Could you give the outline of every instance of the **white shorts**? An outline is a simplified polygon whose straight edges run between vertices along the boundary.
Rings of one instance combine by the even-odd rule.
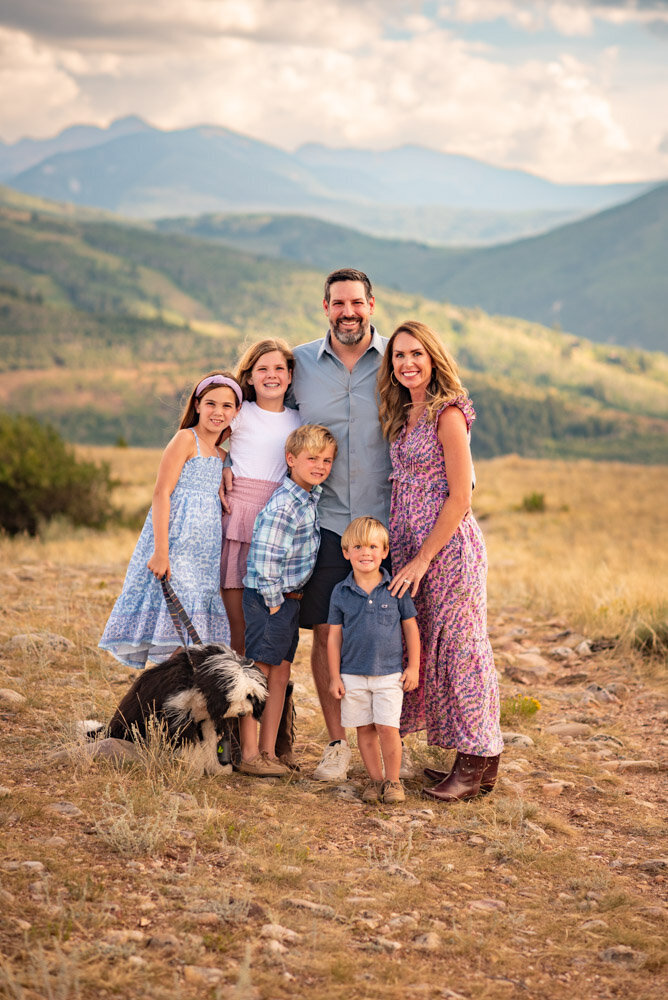
[[[400,680],[401,672],[378,676],[347,674],[340,675],[346,691],[341,703],[341,723],[343,727],[355,728],[372,724],[376,724],[399,728],[403,697],[403,688]]]

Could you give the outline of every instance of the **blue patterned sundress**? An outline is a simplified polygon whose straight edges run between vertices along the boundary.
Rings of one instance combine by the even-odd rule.
[[[185,462],[178,481],[171,496],[168,535],[172,586],[203,642],[230,643],[230,631],[220,592],[221,509],[219,494],[223,464],[218,456],[202,456],[196,431],[191,428],[197,442],[197,455]],[[99,644],[127,666],[143,669],[148,659],[159,664],[183,643],[170,618],[159,581],[146,566],[154,549],[152,513],[150,509],[128,567],[121,594],[114,606]]]

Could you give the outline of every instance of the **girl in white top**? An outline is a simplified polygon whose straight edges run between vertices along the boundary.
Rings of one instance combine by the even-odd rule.
[[[229,513],[223,516],[223,539],[221,557],[221,592],[230,625],[232,646],[239,654],[244,652],[243,580],[255,518],[286,475],[285,442],[289,434],[300,425],[299,412],[284,406],[284,398],[292,379],[295,358],[283,339],[267,339],[256,343],[247,350],[239,364],[236,376],[244,397],[241,408],[231,423],[230,454],[232,468],[224,473],[225,505]]]

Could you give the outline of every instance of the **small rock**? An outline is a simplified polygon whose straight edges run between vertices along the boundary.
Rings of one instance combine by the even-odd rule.
[[[18,929],[24,932],[30,931],[32,925],[27,921],[21,918],[13,918],[14,923]]]
[[[547,731],[553,735],[562,736],[570,736],[575,737],[590,736],[592,732],[591,726],[585,723],[571,722],[561,722],[552,724],[547,727]]]
[[[11,689],[0,689],[0,703],[10,707],[16,708],[26,703],[26,697],[18,692]]]
[[[383,937],[379,937],[372,939],[372,945],[376,950],[380,950],[392,953],[399,951],[402,947],[400,943]]]
[[[606,733],[598,733],[592,736],[591,735],[589,742],[610,743],[623,748],[623,742],[619,738]]]
[[[561,661],[568,661],[576,655],[573,649],[567,646],[557,646],[551,650],[551,656],[555,659]]]
[[[68,844],[64,837],[54,836],[49,837],[43,841],[44,846],[51,847],[64,847]]]
[[[535,835],[540,842],[549,842],[549,837],[544,829],[528,820],[524,820],[524,826]]]
[[[43,863],[39,861],[31,860],[20,862],[21,868],[28,872],[36,873],[45,872],[45,867]]]
[[[261,937],[281,942],[295,943],[301,939],[301,934],[277,924],[266,924],[261,928],[260,935]]]
[[[529,747],[534,745],[534,741],[527,735],[520,733],[507,731],[501,733],[503,740],[505,746],[522,747]]]
[[[167,933],[158,935],[154,935],[149,938],[145,947],[157,950],[162,950],[166,949],[175,950],[180,946],[180,941],[175,935]]]
[[[607,689],[595,683],[588,684],[586,691],[591,693],[596,701],[602,704],[620,704],[619,699]]]
[[[477,911],[488,912],[500,911],[506,909],[506,904],[502,900],[492,899],[482,899],[469,902],[469,909]]]
[[[395,929],[399,928],[416,929],[418,926],[419,920],[410,915],[406,914],[395,917],[388,922],[389,928]]]
[[[471,846],[483,846],[486,842],[484,838],[478,835],[472,835],[467,839],[467,843]]]
[[[58,801],[60,802],[51,803],[46,807],[49,811],[65,818],[77,818],[84,815],[82,811],[72,803],[67,801]]]
[[[592,931],[605,930],[608,928],[608,924],[602,919],[590,919],[580,925],[580,929]]]
[[[592,655],[592,648],[590,642],[586,640],[583,640],[575,646],[575,651],[578,656],[584,657]]]
[[[628,760],[606,761],[602,762],[601,766],[607,770],[616,771],[622,773],[629,773],[650,772],[659,770],[659,764],[656,760]]]
[[[573,787],[573,783],[560,781],[552,781],[542,785],[541,788],[544,794],[554,797],[561,795],[564,790],[568,787]]]
[[[624,682],[613,682],[606,686],[608,691],[609,691],[622,701],[626,700],[631,692],[629,688]]]
[[[318,904],[312,901],[298,898],[291,898],[283,900],[283,905],[306,910],[313,915],[331,919],[335,917],[335,912],[333,908],[324,904]]]
[[[661,858],[649,859],[643,862],[640,862],[637,866],[639,870],[652,874],[664,873],[668,868],[668,858]]]
[[[429,932],[418,936],[413,939],[413,945],[420,950],[431,952],[439,950],[441,943],[441,939],[439,935],[434,932]]]
[[[635,951],[630,947],[622,945],[616,945],[610,947],[599,953],[599,957],[602,961],[619,963],[630,966],[638,966],[644,963],[646,957],[645,953],[639,951]]]
[[[419,879],[413,874],[406,869],[396,864],[388,864],[383,866],[383,870],[389,875],[398,877],[412,884],[419,884]]]
[[[347,800],[360,801],[360,796],[359,789],[354,785],[350,783],[348,783],[333,787],[332,793],[338,797]]]
[[[224,974],[223,970],[218,968],[188,965],[184,967],[184,978],[187,983],[197,986],[206,987],[214,986],[218,985],[223,978]]]
[[[92,759],[104,759],[114,762],[133,761],[140,758],[140,750],[133,742],[114,738],[105,738],[91,743],[85,746],[86,751]]]
[[[16,635],[9,639],[2,647],[2,651],[27,650],[37,647],[47,648],[56,651],[67,651],[75,648],[75,644],[66,637],[49,632],[35,632]]]
[[[554,683],[556,687],[574,686],[583,683],[588,680],[589,675],[581,672],[577,673],[566,674],[556,680]]]
[[[0,786],[0,798],[3,798],[8,796],[12,793],[12,789],[6,786]]]

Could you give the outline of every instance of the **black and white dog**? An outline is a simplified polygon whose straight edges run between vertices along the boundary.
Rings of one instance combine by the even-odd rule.
[[[148,669],[140,675],[122,699],[103,734],[108,737],[125,740],[145,740],[150,719],[166,727],[167,736],[200,774],[221,774],[221,763],[229,773],[232,769],[230,754],[220,756],[218,746],[231,746],[231,720],[250,714],[259,721],[267,696],[267,682],[265,676],[253,661],[241,656],[224,644],[201,644],[179,649],[166,661]],[[103,726],[96,732],[88,732],[88,736],[101,735]]]

